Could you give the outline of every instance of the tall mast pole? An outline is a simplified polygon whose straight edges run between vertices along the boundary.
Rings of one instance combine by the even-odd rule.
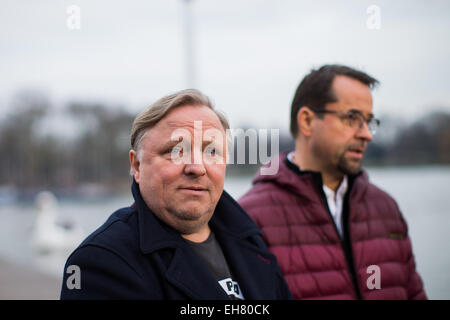
[[[196,84],[195,63],[194,55],[193,32],[192,6],[193,0],[182,0],[183,4],[182,14],[183,16],[184,45],[185,47],[185,62],[186,84],[187,88],[195,88]]]

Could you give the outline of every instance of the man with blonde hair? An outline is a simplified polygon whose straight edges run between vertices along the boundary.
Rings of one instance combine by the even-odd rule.
[[[198,90],[184,90],[162,98],[137,117],[133,123],[129,156],[133,178],[132,191],[135,202],[131,207],[121,209],[111,215],[107,222],[88,237],[71,255],[66,264],[66,270],[75,265],[80,268],[81,282],[78,287],[71,283],[70,274],[65,273],[61,295],[63,299],[287,299],[291,297],[276,260],[263,243],[259,230],[237,203],[223,190],[226,165],[226,129],[230,128],[225,117],[214,109],[209,99]]]

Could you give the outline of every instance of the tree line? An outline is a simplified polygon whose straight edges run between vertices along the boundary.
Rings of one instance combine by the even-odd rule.
[[[128,153],[130,147],[129,138],[132,122],[135,116],[124,108],[104,104],[80,102],[71,102],[58,109],[51,105],[50,101],[42,94],[21,94],[15,99],[9,113],[0,120],[0,186],[13,186],[22,191],[46,188],[71,191],[82,185],[101,185],[112,190],[128,187],[130,183]],[[383,121],[379,131],[385,133],[377,137],[369,145],[365,159],[365,165],[376,166],[450,164],[450,112],[434,111],[422,118],[402,126],[395,120]],[[230,164],[227,171],[229,175],[254,174],[261,163],[251,164]],[[294,141],[283,127],[280,131],[279,148],[280,152],[294,148]],[[47,119],[57,111],[65,116],[59,120],[59,133],[45,128],[51,123]],[[246,159],[250,159],[248,142],[245,146]],[[71,127],[64,122],[71,119]],[[271,150],[270,144],[267,149]]]

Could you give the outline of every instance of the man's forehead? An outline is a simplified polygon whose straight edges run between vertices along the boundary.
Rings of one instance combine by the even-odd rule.
[[[332,84],[332,88],[336,96],[344,98],[345,97],[371,97],[371,91],[369,87],[365,84],[358,80],[345,76],[339,75],[334,78]]]
[[[223,131],[223,128],[220,122],[221,121],[213,121],[206,119],[178,119],[180,120],[174,119],[169,119],[165,122],[165,126],[169,128],[178,129],[176,128],[195,129],[207,129],[211,128],[222,129]]]
[[[149,140],[158,141],[162,144],[170,144],[174,141],[178,141],[187,136],[191,138],[195,135],[201,133],[202,140],[211,140],[211,136],[214,136],[216,140],[226,136],[226,134],[221,123],[219,122],[204,120],[190,120],[184,119],[163,121],[163,118],[156,126],[149,129],[146,134],[147,137],[153,137]]]
[[[345,76],[336,76],[334,80],[332,85],[333,91],[337,99],[336,106],[341,111],[348,111],[353,110],[362,113],[366,116],[372,115],[372,95],[369,87],[363,83],[355,79]]]
[[[187,105],[178,107],[172,110],[159,121],[166,127],[173,128],[189,128],[193,129],[195,127],[216,127],[219,129],[223,129],[222,123],[216,113],[210,108],[206,106],[193,106]]]

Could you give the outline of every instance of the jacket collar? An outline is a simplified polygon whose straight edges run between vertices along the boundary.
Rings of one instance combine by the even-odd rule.
[[[159,219],[154,214],[148,207],[143,199],[138,185],[133,178],[132,189],[132,193],[134,198],[138,216],[139,232],[140,248],[143,253],[149,253],[156,250],[164,248],[175,248],[185,245],[178,231],[169,226]],[[260,234],[260,231],[251,219],[227,192],[223,191],[210,222],[210,226],[216,233],[221,232],[238,239],[242,239],[255,234]]]
[[[280,154],[278,159],[279,165],[279,171],[273,175],[262,175],[259,171],[253,180],[253,184],[268,182],[271,182],[279,185],[284,189],[291,191],[291,192],[312,199],[310,200],[316,199],[316,195],[306,192],[308,190],[315,189],[320,195],[323,191],[322,190],[323,182],[321,173],[317,171],[307,170],[302,170],[296,165],[287,159],[287,155],[291,151],[287,151]],[[355,198],[361,197],[365,192],[369,184],[368,175],[363,169],[358,174],[348,176],[349,180],[349,190]],[[270,162],[264,166],[270,167]]]

